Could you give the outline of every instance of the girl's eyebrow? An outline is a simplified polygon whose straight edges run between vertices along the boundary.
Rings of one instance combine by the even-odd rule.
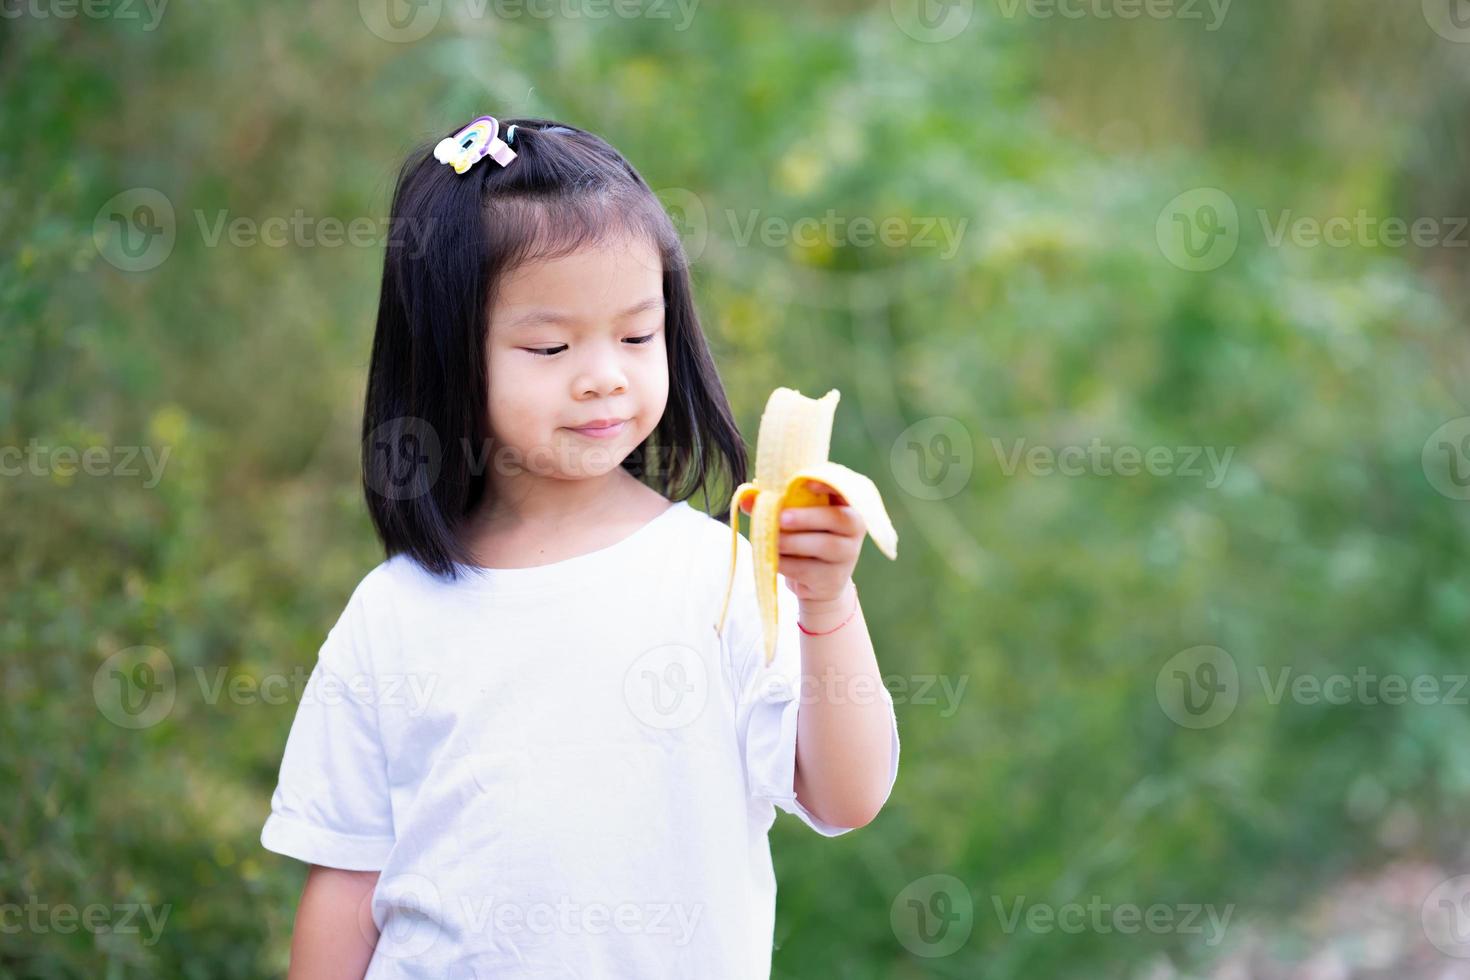
[[[576,326],[579,322],[577,317],[551,310],[533,310],[514,318],[506,324],[506,329],[515,329],[548,323],[564,323]],[[619,320],[653,309],[665,308],[666,302],[662,296],[645,298],[614,317]]]

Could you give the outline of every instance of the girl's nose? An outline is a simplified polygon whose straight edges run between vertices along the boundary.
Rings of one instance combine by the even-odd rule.
[[[579,387],[584,394],[597,394],[608,395],[625,392],[627,383],[626,373],[615,355],[604,353],[594,355],[595,361],[588,366],[586,373],[579,383]]]

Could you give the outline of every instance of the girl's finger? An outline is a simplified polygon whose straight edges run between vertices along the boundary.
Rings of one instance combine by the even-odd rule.
[[[802,577],[821,570],[826,563],[816,559],[782,555],[778,559],[778,573],[786,575],[789,579]]]
[[[813,558],[825,561],[838,561],[844,559],[846,546],[842,537],[824,532],[788,533],[784,532],[779,536],[778,552],[783,555],[790,555]]]
[[[825,506],[789,507],[781,510],[781,530],[822,530],[850,534],[856,534],[862,526],[855,509],[847,506]]]

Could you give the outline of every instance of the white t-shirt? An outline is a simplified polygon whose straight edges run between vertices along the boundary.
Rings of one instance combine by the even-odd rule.
[[[475,569],[454,582],[436,578],[402,554],[381,564],[362,579],[326,639],[297,709],[261,841],[266,848],[314,864],[380,873],[371,908],[381,934],[366,978],[767,978],[770,972],[776,889],[767,835],[778,806],[827,837],[849,831],[818,820],[794,798],[794,770],[801,660],[797,597],[779,575],[779,642],[774,662],[765,666],[748,539],[740,534],[734,590],[722,637],[715,632],[730,570],[731,529],[682,501],[612,546],[548,565],[515,569]],[[896,780],[900,745],[894,715],[889,791]],[[874,693],[893,711],[891,694],[880,684]]]

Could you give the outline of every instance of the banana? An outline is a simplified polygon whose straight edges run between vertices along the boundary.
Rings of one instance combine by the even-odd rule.
[[[756,494],[750,517],[751,541],[755,573],[757,603],[762,616],[766,666],[774,659],[777,637],[777,585],[779,554],[779,515],[785,507],[829,505],[834,494],[809,490],[806,481],[820,482],[842,496],[861,516],[877,548],[891,560],[897,559],[897,536],[876,486],[868,477],[828,459],[833,418],[840,393],[834,388],[816,400],[787,387],[777,387],[770,395],[760,421],[757,444],[755,480],[740,484],[731,499],[732,552],[729,582],[717,632],[722,632],[734,584],[738,552],[739,512],[746,495]]]

